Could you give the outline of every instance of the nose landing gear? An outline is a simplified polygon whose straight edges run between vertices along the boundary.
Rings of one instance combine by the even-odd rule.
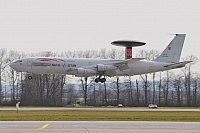
[[[28,77],[29,80],[32,80],[32,76],[30,74]]]
[[[28,80],[32,80],[33,78],[31,73],[27,73],[26,77],[27,77]]]

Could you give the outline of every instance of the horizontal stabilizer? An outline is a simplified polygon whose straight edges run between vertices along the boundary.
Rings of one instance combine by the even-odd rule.
[[[177,68],[183,67],[187,64],[193,61],[183,61],[185,62],[181,62],[177,63],[164,66],[164,67],[168,67]]]

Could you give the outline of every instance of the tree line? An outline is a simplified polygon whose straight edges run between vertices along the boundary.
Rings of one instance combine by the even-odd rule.
[[[72,76],[52,74],[33,74],[33,80],[28,80],[26,73],[16,72],[8,65],[15,60],[28,57],[55,57],[78,58],[88,58],[111,59],[124,59],[124,50],[118,50],[114,49],[110,50],[103,49],[99,50],[73,51],[68,51],[60,53],[55,53],[48,51],[43,51],[43,52],[27,54],[12,50],[0,49],[0,105],[15,105],[15,100],[19,98],[20,100],[20,104],[26,106],[56,106],[77,105],[100,106],[116,106],[120,103],[126,106],[146,106],[151,103],[156,104],[159,106],[200,106],[200,82],[199,73],[194,73],[192,70],[193,65],[199,60],[195,55],[190,55],[181,60],[191,60],[191,63],[180,69],[135,76],[123,77],[108,77],[106,83],[95,83],[94,81],[95,77],[84,78],[84,77],[76,78]],[[153,60],[158,56],[160,52],[156,50],[141,50],[137,53],[136,57],[146,58],[148,60]]]

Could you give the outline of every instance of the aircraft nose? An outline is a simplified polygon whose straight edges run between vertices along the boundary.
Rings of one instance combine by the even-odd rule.
[[[15,69],[15,63],[11,63],[10,66],[11,68]]]
[[[15,70],[19,72],[20,71],[20,67],[18,63],[14,62],[10,64],[10,67]]]

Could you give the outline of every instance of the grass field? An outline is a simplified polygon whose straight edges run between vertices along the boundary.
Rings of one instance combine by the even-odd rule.
[[[155,111],[152,112],[146,111],[141,112],[137,111],[91,111],[85,110],[87,111],[81,110],[52,110],[44,111],[38,110],[23,110],[18,113],[16,113],[16,111],[11,110],[5,111],[1,110],[0,113],[0,121],[179,121],[196,122],[200,122],[200,112],[175,112],[161,111],[163,112]]]

